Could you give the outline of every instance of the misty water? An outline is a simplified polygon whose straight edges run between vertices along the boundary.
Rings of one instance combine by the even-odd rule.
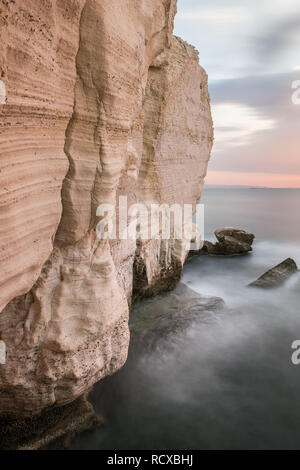
[[[206,239],[213,239],[213,232],[217,227],[236,226],[254,233],[256,237],[253,254],[241,257],[198,257],[189,262],[184,269],[183,282],[199,294],[222,297],[228,308],[212,322],[195,321],[181,336],[166,339],[166,343],[171,342],[173,347],[166,346],[152,352],[131,350],[127,364],[118,374],[99,383],[92,392],[91,399],[96,409],[105,418],[106,426],[81,435],[71,444],[74,449],[262,449],[300,449],[300,367],[291,364],[292,342],[300,338],[300,293],[297,275],[282,288],[269,291],[247,288],[247,284],[286,258],[293,257],[300,267],[300,220],[299,216],[300,190],[236,189],[213,189],[207,188],[203,197],[206,213]]]

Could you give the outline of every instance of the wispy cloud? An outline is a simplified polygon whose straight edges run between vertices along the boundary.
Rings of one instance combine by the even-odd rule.
[[[208,21],[222,23],[233,22],[237,22],[249,19],[251,12],[249,9],[241,7],[232,8],[210,7],[200,7],[198,8],[192,8],[180,11],[179,10],[178,19],[182,20],[191,21]]]
[[[273,182],[281,173],[290,182],[294,181],[290,175],[300,176],[299,146],[300,142],[300,107],[292,104],[292,82],[300,79],[299,51],[300,47],[300,0],[261,0],[257,3],[252,0],[185,0],[178,0],[179,14],[176,21],[176,33],[196,46],[200,52],[200,61],[208,72],[215,125],[215,144],[209,170],[215,174],[232,172],[245,175],[269,175]]]
[[[288,174],[256,173],[224,171],[210,171],[207,176],[206,183],[216,185],[231,185],[255,187],[286,188],[300,188],[300,174]]]
[[[300,174],[299,144],[300,126],[300,106],[293,105],[291,100],[292,84],[297,77],[297,71],[289,74],[269,74],[237,79],[215,81],[211,86],[211,91],[216,129],[216,141],[210,168],[215,171],[262,172],[271,173],[291,173]],[[240,148],[235,144],[241,142]]]
[[[254,134],[265,130],[269,130],[275,127],[276,123],[274,119],[264,117],[257,109],[241,104],[224,102],[214,105],[212,109],[215,126],[215,142],[214,155],[217,152],[223,151],[225,143],[227,147],[240,147],[249,145]]]

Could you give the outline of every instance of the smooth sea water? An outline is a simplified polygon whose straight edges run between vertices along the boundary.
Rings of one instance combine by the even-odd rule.
[[[293,257],[300,267],[300,190],[242,189],[216,189],[206,188],[203,197],[206,214],[206,239],[213,239],[214,229],[224,226],[235,226],[250,231],[256,235],[253,253],[247,256],[226,258],[210,257],[195,258],[186,265],[182,281],[199,294],[224,298],[228,310],[214,322],[207,325],[196,321],[181,338],[172,338],[173,347],[151,352],[131,351],[127,365],[116,375],[101,382],[94,389],[90,398],[96,409],[105,418],[106,426],[81,435],[72,444],[73,449],[104,449],[108,450],[137,449],[300,449],[300,367],[292,364],[292,342],[300,338],[300,293],[297,275],[281,289],[266,291],[246,288],[247,284],[286,258]]]

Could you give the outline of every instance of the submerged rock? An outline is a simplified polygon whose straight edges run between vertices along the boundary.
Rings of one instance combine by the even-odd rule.
[[[278,265],[268,271],[260,277],[255,281],[248,285],[250,287],[265,288],[275,288],[280,286],[286,282],[291,276],[298,272],[298,267],[294,260],[289,258],[284,261]]]
[[[70,440],[83,431],[94,429],[103,425],[104,421],[102,417],[97,414],[85,395],[69,404],[61,407],[54,407],[45,411],[40,415],[23,419],[7,420],[2,419],[0,422],[0,450],[19,450],[62,449],[66,448]]]
[[[220,298],[203,296],[194,291],[181,282],[174,291],[170,293],[163,293],[158,295],[154,298],[146,299],[135,304],[132,311],[130,323],[132,345],[135,347],[140,347],[144,350],[151,350],[159,348],[171,338],[184,333],[193,323],[198,322],[205,324],[217,321],[217,317],[225,308],[225,302]]]

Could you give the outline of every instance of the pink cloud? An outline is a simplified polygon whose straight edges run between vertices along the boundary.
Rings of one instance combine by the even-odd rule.
[[[206,180],[206,184],[217,185],[230,185],[253,186],[257,186],[279,188],[300,188],[300,174],[283,174],[261,173],[234,172],[218,171],[209,171]]]

